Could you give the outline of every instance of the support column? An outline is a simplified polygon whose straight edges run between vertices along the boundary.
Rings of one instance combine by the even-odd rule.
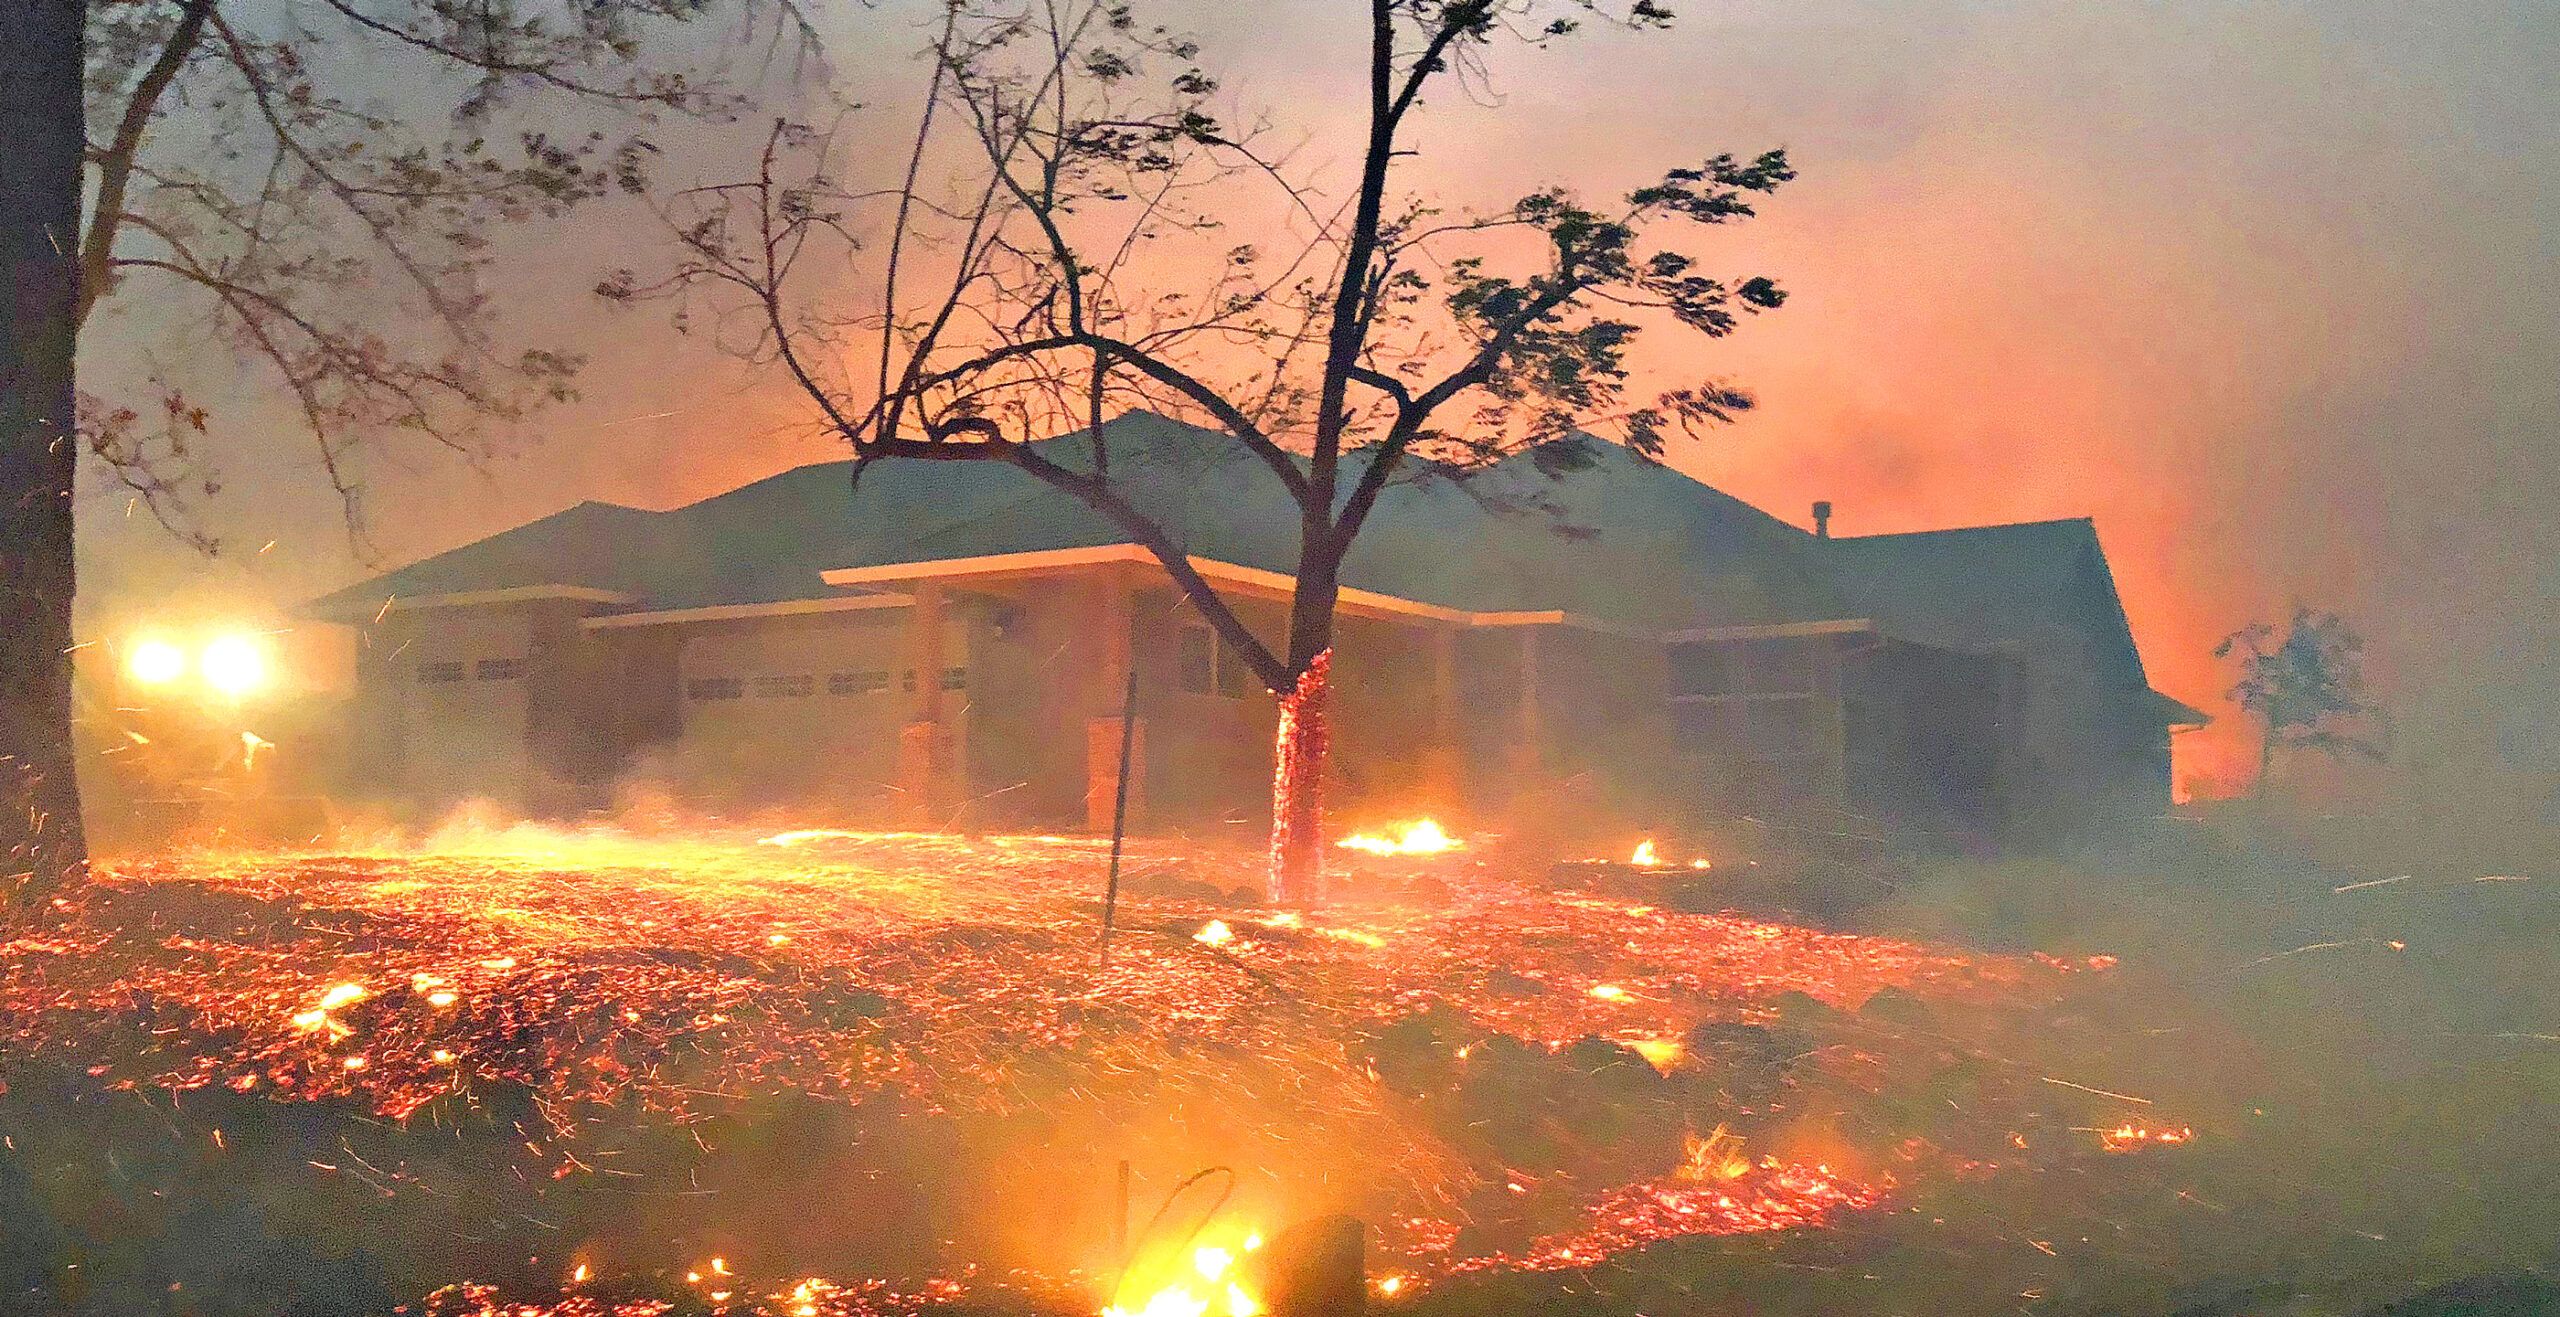
[[[1459,631],[1455,626],[1438,626],[1430,632],[1432,687],[1429,739],[1420,756],[1420,786],[1431,802],[1451,809],[1465,805],[1464,724],[1460,714],[1458,685]]]
[[[1520,629],[1520,648],[1517,681],[1518,709],[1517,740],[1513,748],[1514,769],[1523,774],[1535,773],[1546,761],[1546,718],[1540,694],[1540,655],[1539,632],[1534,626]]]
[[[957,803],[956,745],[946,714],[947,701],[942,682],[948,659],[945,643],[946,591],[939,581],[923,581],[912,590],[914,605],[909,609],[908,661],[915,678],[900,739],[898,780],[905,799],[904,812],[910,821],[927,826],[942,826]]]
[[[1098,633],[1098,652],[1091,666],[1085,701],[1086,826],[1089,831],[1106,834],[1112,826],[1120,766],[1122,708],[1128,674],[1136,660],[1133,647],[1134,597],[1131,582],[1114,570],[1100,573],[1092,613]],[[1146,816],[1146,724],[1141,717],[1130,738],[1130,785],[1127,819],[1134,830]]]

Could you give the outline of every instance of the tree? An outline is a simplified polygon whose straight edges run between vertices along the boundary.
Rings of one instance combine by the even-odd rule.
[[[829,133],[778,123],[750,179],[694,190],[664,215],[685,254],[660,278],[625,274],[599,289],[612,298],[709,296],[741,349],[785,370],[863,467],[878,460],[1008,462],[1084,502],[1153,555],[1190,603],[1281,700],[1273,818],[1273,892],[1292,902],[1317,898],[1328,669],[1341,564],[1391,481],[1466,474],[1526,448],[1555,474],[1587,463],[1592,429],[1657,458],[1672,431],[1727,420],[1751,399],[1710,378],[1631,400],[1629,352],[1648,324],[1671,323],[1716,338],[1783,297],[1768,278],[1714,278],[1660,234],[1750,218],[1754,199],[1793,177],[1784,153],[1706,156],[1605,203],[1550,187],[1481,213],[1445,213],[1399,186],[1427,102],[1482,77],[1497,45],[1551,47],[1591,20],[1655,30],[1671,17],[1649,0],[1371,0],[1365,11],[1365,127],[1348,199],[1337,201],[1269,143],[1271,126],[1232,131],[1209,108],[1217,90],[1192,41],[1142,22],[1120,0],[1041,0],[1018,7],[953,0],[946,11],[918,121],[889,177],[868,181]],[[1257,636],[1113,472],[1101,428],[1107,413],[1143,406],[1212,429],[1299,509],[1299,551],[1285,637]],[[1091,435],[1091,452],[1072,462],[1028,441],[1071,429]],[[826,259],[828,285],[805,291],[794,274]]]
[[[70,727],[75,473],[84,454],[99,461],[169,526],[212,548],[182,520],[186,499],[215,492],[217,475],[202,459],[209,416],[172,373],[148,381],[145,399],[118,401],[80,393],[72,375],[80,334],[94,313],[132,292],[158,315],[200,310],[209,333],[264,369],[292,400],[318,466],[342,500],[351,534],[363,536],[355,450],[398,433],[471,455],[476,424],[566,396],[577,359],[556,349],[502,349],[491,302],[478,286],[493,225],[556,214],[582,200],[644,188],[657,115],[719,113],[733,102],[713,87],[642,63],[644,36],[705,11],[704,0],[604,0],[547,8],[482,0],[0,0],[0,211],[11,295],[0,392],[0,789],[14,794],[0,823],[1,877],[39,892],[85,863]],[[539,112],[542,127],[499,132],[502,117]],[[795,10],[782,9],[776,29],[807,33]],[[442,98],[450,116],[415,113]]]
[[[2240,676],[2226,694],[2261,725],[2261,738],[2255,794],[2265,795],[2278,749],[2307,750],[2336,757],[2348,754],[2379,759],[2381,750],[2357,727],[2380,712],[2364,695],[2361,636],[2339,617],[2298,606],[2280,636],[2274,625],[2256,621],[2230,634],[2214,650],[2215,658],[2235,660]]]

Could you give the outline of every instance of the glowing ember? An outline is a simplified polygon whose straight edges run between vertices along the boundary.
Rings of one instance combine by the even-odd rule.
[[[1521,1254],[1467,1259],[1454,1268],[1459,1271],[1507,1270],[1546,1271],[1589,1267],[1615,1253],[1655,1241],[1686,1235],[1743,1234],[1818,1226],[1837,1213],[1869,1207],[1880,1201],[1889,1185],[1864,1184],[1836,1174],[1827,1166],[1786,1165],[1768,1158],[1739,1177],[1701,1182],[1678,1176],[1630,1186],[1606,1196],[1592,1211],[1593,1223],[1584,1229],[1540,1239]]]
[[[2180,1145],[2193,1141],[2194,1133],[2191,1127],[2185,1126],[2154,1128],[2127,1122],[2114,1128],[2095,1131],[2103,1148],[2110,1153],[2134,1152],[2147,1147]]]
[[[1275,736],[1276,764],[1271,842],[1272,896],[1279,903],[1310,904],[1321,899],[1322,772],[1329,749],[1330,648],[1315,655],[1291,691],[1281,696]]]
[[[467,839],[431,852],[187,857],[107,865],[41,932],[0,933],[0,1054],[78,1067],[112,1088],[179,1092],[218,1085],[276,1102],[338,1102],[396,1121],[461,1092],[521,1087],[537,1115],[517,1155],[528,1183],[615,1172],[596,1152],[612,1121],[641,1117],[683,1128],[711,1106],[789,1093],[850,1107],[878,1094],[948,1118],[1087,1120],[1134,1141],[1192,1129],[1273,1183],[1344,1185],[1414,1223],[1408,1237],[1454,1239],[1468,1195],[1529,1179],[1571,1225],[1507,1255],[1387,1253],[1407,1294],[1459,1269],[1590,1266],[1614,1251],[1681,1235],[1796,1229],[1878,1201],[1886,1187],[1768,1160],[1727,1179],[1665,1178],[1571,1193],[1550,1169],[1489,1163],[1381,1094],[1364,1038],[1426,1012],[1455,1021],[1447,1045],[1471,1067],[1511,1065],[1479,1045],[1506,1037],[1537,1057],[1585,1038],[1620,1038],[1659,1068],[1678,1065],[1693,1028],[1753,1019],[1792,993],[1849,1011],[1885,987],[1940,996],[2005,990],[2032,962],[1962,957],[1905,941],[1696,914],[1452,871],[1428,904],[1361,906],[1357,928],[1314,914],[1247,914],[1191,896],[1123,896],[1130,937],[1105,964],[1094,953],[1091,909],[1105,852],[1090,840],[829,833],[840,846],[549,834]],[[1184,1242],[1181,1255],[1108,1297],[1122,1317],[1258,1312],[1241,1259],[1260,1240],[1229,1230]],[[727,1261],[674,1259],[668,1277],[695,1274],[701,1300],[836,1317],[910,1310],[924,1292],[867,1281],[730,1281]],[[504,1303],[486,1287],[460,1287],[428,1302],[433,1315],[605,1311]],[[1229,863],[1240,886],[1259,864],[1139,844],[1129,854],[1136,869]],[[1721,1131],[1692,1160],[1729,1170],[1740,1153]],[[138,1000],[153,1003],[148,1031],[101,1027],[130,1017]]]
[[[1655,843],[1650,838],[1639,842],[1631,854],[1630,863],[1638,867],[1656,867],[1660,861]]]
[[[1381,856],[1440,854],[1460,848],[1463,844],[1459,839],[1447,833],[1436,821],[1426,818],[1383,833],[1357,833],[1337,843],[1339,847]]]

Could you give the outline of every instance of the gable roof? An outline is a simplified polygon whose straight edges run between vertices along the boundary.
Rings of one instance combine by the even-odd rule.
[[[2142,662],[2091,519],[2072,519],[1844,538],[1831,542],[1839,568],[1836,579],[1853,609],[1914,640],[1957,647],[2008,646],[2049,658],[2069,653],[2107,685],[2128,688],[2146,685]]]
[[[1912,640],[1964,649],[2003,645],[2088,669],[2109,687],[2143,689],[2143,671],[2092,524],[2086,519],[1825,540],[1613,443],[1589,441],[1583,468],[1559,481],[1523,453],[1463,477],[1424,466],[1390,484],[1343,565],[1344,586],[1444,608],[1486,613],[1558,610],[1646,632],[1862,617]],[[1127,544],[1129,537],[1095,511],[1014,466],[984,462],[883,461],[855,478],[851,461],[808,464],[663,513],[592,501],[322,597],[308,611],[353,619],[373,616],[387,600],[545,586],[615,592],[639,612],[844,598],[822,572]],[[1146,412],[1107,421],[1099,435],[1125,494],[1190,555],[1263,572],[1295,571],[1298,509],[1259,460],[1222,436]],[[1039,442],[1047,457],[1089,471],[1094,439],[1080,432]],[[1364,456],[1346,457],[1346,494]]]

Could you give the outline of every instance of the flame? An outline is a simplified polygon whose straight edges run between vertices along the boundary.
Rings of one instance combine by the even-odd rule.
[[[1439,854],[1461,848],[1464,843],[1447,832],[1435,820],[1424,818],[1381,833],[1358,833],[1340,840],[1338,847],[1380,856]]]
[[[1639,842],[1631,854],[1630,864],[1640,867],[1654,867],[1660,863],[1657,849],[1653,840],[1646,839]]]
[[[1650,1037],[1639,1037],[1624,1040],[1624,1045],[1636,1052],[1656,1071],[1667,1074],[1678,1067],[1686,1055],[1686,1045],[1678,1038]]]
[[[1130,1268],[1119,1284],[1117,1295],[1144,1294],[1133,1304],[1117,1296],[1100,1311],[1100,1317],[1260,1317],[1267,1310],[1236,1273],[1240,1254],[1257,1250],[1263,1242],[1258,1232],[1221,1232],[1216,1238],[1229,1242],[1200,1243],[1192,1248],[1187,1260],[1142,1260]]]
[[[1233,940],[1235,936],[1230,926],[1222,920],[1211,919],[1193,935],[1194,940],[1204,945],[1213,947],[1225,945]]]
[[[2174,1146],[2190,1142],[2195,1134],[2190,1126],[2153,1128],[2127,1123],[2111,1129],[2097,1131],[2101,1145],[2107,1152],[2118,1153],[2135,1151],[2147,1146]]]
[[[1690,1182],[1705,1182],[1738,1179],[1751,1171],[1753,1165],[1741,1152],[1743,1140],[1720,1123],[1709,1133],[1702,1136],[1693,1131],[1684,1132],[1684,1161],[1674,1172],[1675,1178]]]

